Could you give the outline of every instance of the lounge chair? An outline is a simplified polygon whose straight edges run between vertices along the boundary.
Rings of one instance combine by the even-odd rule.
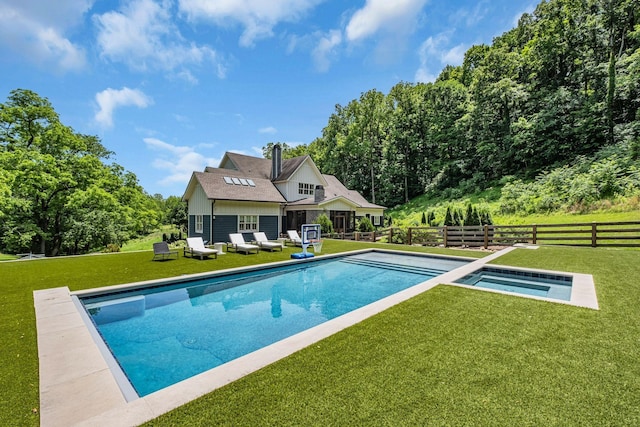
[[[294,245],[295,246],[302,246],[302,241],[298,234],[299,233],[295,230],[288,230],[287,232],[289,239]]]
[[[154,255],[153,260],[167,260],[173,258],[178,259],[178,250],[171,250],[168,245],[167,241],[162,241],[164,242],[153,243],[153,247]]]
[[[251,251],[255,251],[257,255],[259,250],[259,246],[251,244],[247,244],[244,240],[244,237],[239,233],[232,233],[228,235],[231,241],[231,242],[227,244],[227,250],[233,248],[237,252],[243,252],[247,254],[251,253]]]
[[[278,249],[281,251],[283,250],[283,245],[278,242],[269,241],[265,233],[263,232],[253,232],[255,241],[256,240],[257,244],[261,249],[265,249],[271,251]]]
[[[193,237],[191,238],[187,238],[187,245],[184,249],[184,257],[189,256],[193,257],[198,255],[202,261],[207,256],[213,255],[217,259],[218,250],[205,247],[202,237]]]

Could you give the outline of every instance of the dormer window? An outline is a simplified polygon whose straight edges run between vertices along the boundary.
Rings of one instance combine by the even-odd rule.
[[[304,183],[299,183],[298,192],[299,194],[304,195],[313,195],[315,186],[314,184]]]

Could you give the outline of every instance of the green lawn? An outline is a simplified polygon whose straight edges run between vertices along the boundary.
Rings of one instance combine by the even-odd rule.
[[[171,234],[172,232],[177,233],[180,231],[172,226],[164,225],[159,229],[145,236],[130,240],[123,245],[120,250],[122,252],[127,252],[143,250],[148,250],[152,247],[154,242],[161,242],[163,239],[163,234]]]
[[[463,425],[640,425],[640,311],[640,251],[544,247],[536,251],[518,250],[499,259],[500,263],[594,274],[601,311],[597,311],[442,285],[156,419],[150,425],[324,425]],[[149,252],[0,263],[3,293],[0,320],[3,341],[0,370],[0,425],[38,425],[38,416],[31,411],[38,407],[38,367],[32,290],[66,285],[75,290],[284,259],[295,249],[289,249],[282,254],[227,255],[208,261],[185,259],[153,263]],[[365,243],[326,241],[323,250],[328,253],[364,247]],[[429,252],[482,255],[468,252],[430,249]]]

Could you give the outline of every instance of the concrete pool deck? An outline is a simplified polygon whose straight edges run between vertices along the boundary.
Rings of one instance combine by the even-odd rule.
[[[128,401],[119,386],[113,372],[89,330],[67,286],[34,292],[40,379],[40,420],[42,426],[135,426],[150,420],[287,356],[316,342],[441,284],[477,289],[470,286],[453,284],[454,281],[482,267],[487,263],[516,248],[507,248],[363,307],[205,372],[141,398]],[[571,300],[564,302],[537,297],[530,298],[598,309],[598,304],[592,277],[584,274],[528,269],[522,270],[571,275],[574,279]]]

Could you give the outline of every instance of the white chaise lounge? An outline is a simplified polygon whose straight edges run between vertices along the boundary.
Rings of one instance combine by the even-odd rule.
[[[263,232],[254,232],[254,238],[260,248],[261,249],[265,249],[271,251],[278,249],[282,251],[283,247],[282,243],[277,242],[269,241],[265,233]]]
[[[187,245],[184,249],[184,257],[189,256],[193,257],[198,255],[202,261],[207,256],[213,255],[217,259],[218,250],[205,247],[202,237],[193,237],[191,238],[187,238]]]
[[[288,230],[287,232],[289,240],[296,246],[302,246],[302,242],[301,239],[296,230]]]
[[[231,233],[229,235],[230,241],[227,245],[227,250],[233,249],[237,252],[243,252],[247,254],[251,253],[252,250],[257,254],[259,250],[259,246],[251,244],[246,243],[242,234],[240,233]]]

